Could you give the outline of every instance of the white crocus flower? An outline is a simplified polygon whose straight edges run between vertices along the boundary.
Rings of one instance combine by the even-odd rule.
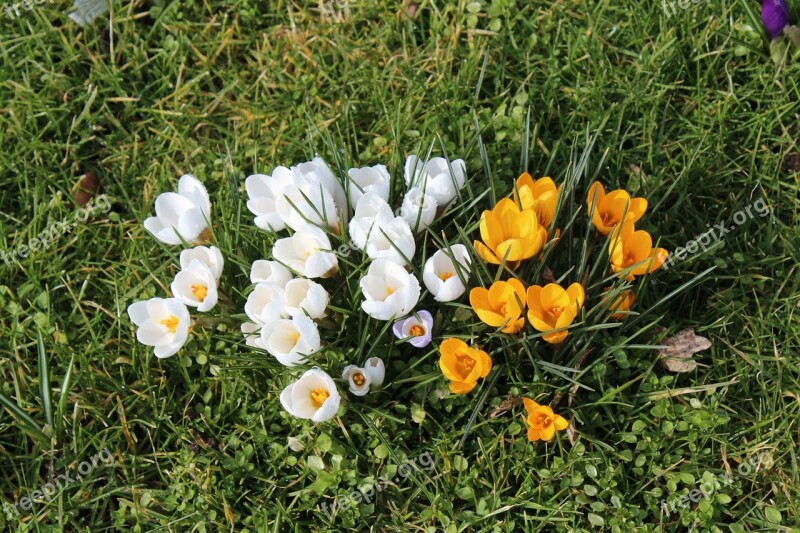
[[[271,282],[283,286],[290,281],[293,277],[292,273],[282,264],[271,260],[257,260],[253,262],[251,269],[250,278],[252,283]]]
[[[172,245],[182,244],[181,238],[185,241],[190,243],[197,242],[203,232],[207,230],[210,223],[210,201],[206,189],[201,182],[191,174],[186,174],[180,178],[178,185],[178,192],[169,192],[161,194],[156,198],[155,205],[156,216],[147,218],[144,222],[144,228],[161,242]]]
[[[154,354],[159,358],[165,358],[173,355],[187,342],[191,319],[188,308],[176,298],[163,299],[159,298],[153,298],[147,301],[136,302],[130,305],[127,310],[130,319],[137,327],[137,339],[140,343],[154,347]]]
[[[320,182],[306,181],[296,176],[294,183],[285,189],[276,202],[276,208],[279,215],[287,226],[296,231],[309,224],[324,227],[329,227],[337,231],[339,227],[339,218],[333,196]]]
[[[348,189],[351,205],[356,206],[361,197],[366,193],[371,192],[376,194],[388,202],[389,198],[391,178],[385,166],[380,164],[369,167],[353,168],[348,171],[349,180]]]
[[[256,341],[260,338],[261,325],[254,323],[250,322],[242,323],[240,328],[242,333],[245,337],[246,345],[250,347],[257,347]]]
[[[394,219],[394,214],[391,208],[384,198],[374,192],[370,191],[362,195],[356,205],[354,216],[348,225],[349,233],[353,244],[359,249],[364,250],[368,238],[373,232],[377,231],[377,227]]]
[[[308,278],[330,277],[335,274],[338,268],[338,261],[336,256],[332,251],[330,241],[326,233],[319,228],[311,225],[306,225],[290,237],[280,239],[275,242],[272,253],[274,258],[301,276]]]
[[[408,223],[401,217],[396,217],[391,221],[375,224],[372,229],[367,240],[365,250],[370,258],[374,260],[381,259],[387,259],[403,266],[407,265],[413,258],[416,248],[414,236]]]
[[[196,307],[199,313],[211,310],[218,302],[217,283],[213,273],[207,265],[199,260],[193,259],[186,268],[179,271],[176,275],[170,287],[175,297],[187,306]]]
[[[280,395],[281,404],[290,415],[315,422],[323,422],[329,420],[335,416],[340,404],[340,395],[332,378],[325,372],[317,368],[312,368],[304,373],[298,380],[285,388]]]
[[[418,187],[412,187],[405,195],[402,204],[400,213],[402,217],[416,233],[423,231],[434,221],[438,205],[433,196],[426,194]]]
[[[253,291],[249,295],[246,303],[244,307],[245,312],[252,321],[260,326],[288,317],[286,310],[285,294],[283,287],[276,283],[266,282],[261,282],[256,285]]]
[[[295,180],[300,179],[301,181],[313,183],[320,183],[332,196],[337,209],[337,215],[341,215],[348,219],[349,207],[344,187],[321,157],[315,157],[310,161],[296,165],[292,169],[295,176]]]
[[[471,259],[466,246],[460,244],[456,244],[447,249],[439,250],[432,255],[426,262],[423,269],[423,282],[436,301],[443,302],[450,302],[460,297],[467,290],[461,278],[469,279]]]
[[[217,283],[221,276],[224,266],[224,259],[218,247],[212,246],[208,247],[204,246],[198,246],[193,248],[183,250],[180,255],[180,263],[181,269],[186,270],[192,261],[197,260],[206,265],[212,273]]]
[[[371,386],[378,387],[383,384],[385,375],[385,367],[383,361],[377,357],[372,357],[367,360],[364,365],[364,371],[370,377]]]
[[[255,342],[256,346],[265,350],[282,364],[286,366],[290,366],[305,362],[308,355],[315,353],[321,348],[320,336],[316,324],[309,318],[305,316],[298,316],[291,319],[282,319],[271,322],[263,326],[261,330],[261,337]]]
[[[410,155],[407,159],[405,166],[405,181],[408,188],[418,187],[426,194],[432,196],[440,207],[444,207],[457,197],[459,191],[464,185],[466,178],[466,167],[464,161],[460,159],[455,160],[449,163],[444,157],[434,157],[425,162],[421,160],[415,155]]]
[[[348,365],[343,369],[342,378],[348,381],[350,392],[357,396],[364,396],[369,392],[371,383],[370,375],[364,369],[354,365]]]
[[[256,174],[246,177],[245,186],[248,196],[247,209],[255,215],[255,223],[257,227],[269,231],[281,231],[286,227],[282,217],[278,213],[276,204],[278,199],[282,196],[284,191],[294,183],[294,173],[286,167],[278,166],[273,171],[271,176]]]
[[[286,312],[291,316],[308,316],[313,319],[320,319],[327,315],[326,309],[330,298],[329,293],[319,284],[306,278],[297,278],[288,282],[285,286],[285,292]]]
[[[407,315],[413,310],[419,299],[420,293],[420,284],[414,275],[407,272],[405,268],[387,259],[378,259],[371,264],[366,275],[360,281],[360,286],[365,299],[362,303],[362,309],[370,316],[378,320],[389,320]]]

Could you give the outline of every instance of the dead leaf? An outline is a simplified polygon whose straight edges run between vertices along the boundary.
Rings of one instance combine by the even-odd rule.
[[[542,272],[542,280],[548,283],[555,283],[556,281],[555,279],[552,271],[549,267],[545,266]]]
[[[510,393],[507,398],[497,407],[489,413],[488,418],[495,418],[511,410],[522,402],[521,398],[512,396]]]
[[[413,0],[407,2],[406,7],[405,5],[407,14],[409,19],[415,19],[417,14],[418,6]]]
[[[687,328],[674,335],[663,340],[662,343],[667,348],[660,350],[659,357],[662,363],[669,371],[678,373],[689,372],[695,369],[698,363],[690,357],[694,354],[707,349],[713,345],[707,338],[696,335],[693,328]]]
[[[572,446],[574,446],[577,441],[577,435],[575,431],[574,427],[572,423],[570,423],[570,424],[566,429],[566,433],[569,441]]]
[[[99,188],[100,184],[99,180],[96,175],[91,172],[86,172],[79,180],[73,191],[73,196],[77,204],[82,207],[94,198]]]

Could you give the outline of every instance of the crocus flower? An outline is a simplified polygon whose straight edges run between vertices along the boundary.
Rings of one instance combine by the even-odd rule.
[[[589,211],[592,215],[592,221],[598,231],[605,235],[609,234],[614,227],[622,221],[624,215],[626,220],[634,222],[638,221],[646,211],[648,203],[645,198],[631,198],[627,192],[621,189],[612,191],[606,194],[603,185],[596,181],[590,187],[587,197],[587,203]]]
[[[555,212],[558,199],[559,191],[552,179],[549,177],[545,177],[535,180],[526,172],[519,176],[516,182],[516,188],[514,192],[514,198],[523,209],[532,209],[536,212],[539,223],[544,228],[549,229]]]
[[[194,259],[188,266],[177,273],[170,287],[173,295],[185,305],[197,308],[198,312],[205,312],[211,310],[216,304],[218,300],[217,283],[214,274],[204,262]]]
[[[396,263],[405,267],[413,259],[416,249],[414,236],[408,223],[400,216],[387,221],[379,221],[374,225],[368,236],[364,250],[372,260],[385,259]]]
[[[336,177],[323,159],[317,156],[310,161],[298,164],[292,168],[295,178],[305,182],[318,183],[322,185],[332,196],[338,212],[346,219],[348,218],[349,208],[347,200],[347,196],[340,180]]]
[[[377,227],[395,218],[391,208],[385,199],[375,192],[369,191],[361,196],[356,205],[354,214],[348,225],[348,228],[352,243],[359,249],[363,250],[366,247],[367,241],[372,232],[377,231]]]
[[[615,300],[609,304],[609,299],[605,299],[603,303],[609,305],[609,309],[612,313],[611,318],[618,320],[623,320],[629,315],[624,312],[630,310],[635,300],[635,295],[633,291],[629,290],[626,290],[617,296]],[[609,290],[608,288],[604,290],[607,294]]]
[[[350,205],[356,206],[359,200],[365,193],[370,192],[374,193],[388,202],[390,193],[391,178],[385,166],[380,164],[374,166],[358,168],[353,168],[348,171],[349,181],[348,186],[348,190],[350,198]]]
[[[507,281],[496,281],[488,290],[482,287],[475,287],[470,292],[470,304],[482,322],[496,328],[501,327],[504,333],[512,334],[520,331],[524,325],[523,310],[525,306],[525,288],[519,280],[512,278]]]
[[[357,396],[364,396],[369,392],[371,383],[370,375],[362,368],[355,365],[348,365],[343,369],[342,378],[348,381],[350,392]]]
[[[250,347],[258,347],[256,342],[260,337],[261,325],[255,323],[249,322],[243,322],[240,327],[241,331],[245,338],[246,345]]]
[[[145,345],[154,347],[154,354],[159,358],[165,358],[173,355],[187,342],[191,320],[189,312],[186,306],[176,298],[163,299],[159,298],[153,298],[146,301],[135,302],[128,307],[127,311],[131,320],[137,327],[137,340]]]
[[[328,374],[317,368],[312,368],[304,373],[298,380],[284,389],[280,396],[281,404],[290,415],[315,422],[323,422],[329,420],[335,416],[340,404],[340,396],[335,384]]]
[[[316,226],[306,225],[297,231],[290,237],[280,239],[275,242],[273,248],[273,258],[280,262],[301,276],[308,278],[330,277],[338,271],[338,259],[331,249],[330,241],[326,233]]]
[[[278,284],[279,286],[283,286],[290,281],[293,277],[292,273],[282,264],[272,260],[257,260],[252,263],[250,278],[252,283],[269,282]]]
[[[400,215],[417,234],[427,228],[435,220],[438,205],[433,196],[426,194],[418,187],[413,187],[407,191],[403,199],[400,211]]]
[[[201,262],[208,267],[216,281],[220,280],[224,265],[224,260],[219,248],[212,246],[208,247],[204,246],[198,246],[193,248],[183,250],[180,255],[180,265],[183,270],[187,269],[192,261],[197,260]]]
[[[789,23],[789,10],[785,0],[762,0],[762,6],[761,15],[763,24],[771,39],[775,39],[780,36],[784,28]]]
[[[210,201],[206,189],[200,181],[191,174],[186,174],[180,178],[178,185],[178,192],[169,192],[161,194],[156,198],[155,205],[156,216],[147,218],[144,222],[145,229],[163,243],[173,245],[182,244],[182,240],[191,243],[199,241],[202,234],[207,230],[210,223]]]
[[[446,206],[457,197],[458,192],[464,185],[466,178],[466,167],[464,161],[460,159],[454,160],[448,164],[447,159],[440,157],[434,157],[425,162],[421,161],[416,155],[411,155],[406,159],[405,170],[405,183],[410,188],[419,188],[426,194],[434,198],[438,205],[442,207]]]
[[[528,423],[529,427],[527,435],[529,441],[534,442],[541,440],[548,442],[552,440],[557,430],[563,430],[567,428],[569,423],[566,419],[559,415],[555,414],[549,406],[543,406],[528,398],[523,398],[524,406],[527,412],[526,422]]]
[[[287,227],[297,231],[310,224],[315,226],[331,228],[337,234],[339,230],[339,218],[336,206],[332,195],[321,183],[301,180],[295,176],[294,182],[285,188],[282,193],[276,200],[275,208]]]
[[[439,347],[440,353],[439,366],[444,375],[450,382],[449,389],[456,394],[465,394],[471,391],[476,385],[479,378],[485,378],[489,373],[492,367],[492,360],[485,351],[468,346],[464,341],[454,338],[448,338],[443,341]]]
[[[362,309],[370,316],[378,320],[386,321],[396,317],[401,317],[410,313],[417,304],[420,294],[420,284],[414,275],[407,272],[404,267],[385,259],[378,259],[371,264],[366,275],[360,279],[360,286],[365,299],[362,303]]]
[[[305,362],[308,356],[320,350],[321,344],[319,332],[315,323],[309,318],[305,316],[297,316],[291,319],[282,319],[270,322],[262,327],[260,339],[255,341],[256,346],[267,351],[281,363],[286,366],[291,366]]]
[[[541,332],[547,332],[557,329],[564,328],[572,324],[577,315],[580,308],[583,304],[585,297],[584,288],[578,283],[573,283],[565,290],[559,284],[551,283],[543,287],[536,285],[529,287],[527,291],[528,320],[535,329]],[[569,332],[565,330],[544,335],[543,339],[547,342],[555,344],[562,342]]]
[[[385,375],[385,366],[383,360],[377,357],[370,357],[364,364],[364,371],[369,375],[372,387],[379,387],[383,384]]]
[[[286,312],[291,316],[307,316],[313,319],[320,319],[327,315],[327,307],[330,297],[329,293],[319,284],[308,279],[301,278],[297,278],[288,282],[285,286],[284,294],[285,296]]]
[[[404,320],[397,321],[393,326],[393,332],[397,338],[405,340],[417,348],[422,348],[428,345],[431,341],[432,336],[433,318],[429,311],[425,310],[421,310]]]
[[[466,247],[462,244],[456,244],[447,249],[437,250],[426,262],[423,269],[423,282],[436,301],[447,302],[457,299],[467,290],[461,279],[469,280],[471,259]]]
[[[277,200],[282,196],[284,191],[294,183],[294,173],[288,168],[279,165],[273,170],[272,175],[255,174],[247,177],[245,181],[245,186],[248,197],[247,206],[248,210],[255,215],[255,225],[264,230],[277,232],[285,229],[285,223],[277,210]]]
[[[475,241],[474,245],[477,253],[484,260],[493,264],[500,264],[504,258],[509,262],[517,261],[530,258],[539,253],[547,239],[547,232],[544,227],[539,224],[536,213],[531,209],[521,209],[512,199],[504,198],[499,201],[493,209],[484,211],[480,221],[480,231],[483,242]]]
[[[288,318],[288,313],[286,309],[286,300],[283,286],[276,283],[268,282],[261,282],[256,285],[254,289],[248,296],[244,309],[249,318],[260,327],[275,320]]]
[[[668,251],[662,248],[653,249],[652,244],[652,239],[649,233],[643,230],[635,230],[634,223],[629,220],[623,223],[614,232],[610,238],[609,247],[609,254],[612,271],[619,272],[631,267],[626,279],[631,281],[634,277],[655,271],[663,264],[668,255]]]

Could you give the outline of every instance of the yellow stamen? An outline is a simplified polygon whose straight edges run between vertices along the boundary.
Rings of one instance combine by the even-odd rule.
[[[294,332],[290,334],[292,341],[292,347],[296,346],[299,339],[301,335],[297,332]]]
[[[456,367],[459,373],[463,378],[467,378],[467,377],[475,365],[475,361],[470,357],[459,354],[458,353],[457,358]]]
[[[453,272],[446,272],[439,274],[439,278],[444,282],[453,277],[456,274]]]
[[[365,382],[366,380],[363,374],[359,373],[355,373],[352,378],[354,383],[358,386],[362,386]]]
[[[326,389],[322,388],[318,388],[311,391],[310,397],[313,404],[315,408],[319,409],[327,399],[330,395]]]
[[[178,317],[174,315],[171,315],[165,319],[159,322],[168,329],[170,333],[176,333],[179,322],[180,322]]]
[[[425,331],[423,327],[419,325],[416,325],[411,327],[409,331],[412,336],[421,336],[425,334]]]
[[[386,291],[387,293],[387,297],[393,294],[394,290],[393,288],[387,287]]]
[[[208,292],[208,288],[203,285],[191,285],[191,291],[194,296],[201,302],[205,300]]]

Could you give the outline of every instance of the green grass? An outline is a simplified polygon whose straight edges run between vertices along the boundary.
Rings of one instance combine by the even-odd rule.
[[[0,261],[0,392],[7,401],[0,412],[1,500],[12,503],[108,447],[114,464],[96,468],[29,513],[0,512],[0,522],[8,531],[211,531],[440,530],[493,531],[594,529],[601,519],[607,531],[788,530],[800,523],[798,458],[800,398],[800,208],[797,171],[785,162],[799,154],[799,62],[774,66],[755,3],[743,0],[693,4],[667,19],[657,2],[421,1],[415,20],[407,17],[400,2],[359,1],[330,18],[320,14],[320,2],[115,2],[110,16],[81,29],[67,20],[68,4],[44,2],[13,21],[0,13],[0,251],[17,248],[57,221],[72,220],[78,209],[70,194],[80,174],[96,173],[113,206],[12,267]],[[271,239],[256,231],[230,182],[242,187],[246,175],[310,159],[317,151],[332,162],[334,146],[343,165],[383,162],[398,180],[406,154],[433,149],[466,159],[472,194],[505,194],[521,170],[564,179],[574,146],[582,152],[588,132],[598,136],[588,165],[608,187],[623,187],[651,200],[645,226],[671,251],[760,198],[767,199],[771,216],[746,221],[714,248],[648,278],[649,305],[712,266],[713,272],[650,315],[672,334],[689,325],[714,343],[693,372],[673,376],[658,365],[653,350],[625,347],[621,336],[605,332],[579,381],[579,389],[544,365],[519,369],[464,396],[442,398],[436,351],[396,347],[384,354],[392,387],[349,406],[341,424],[314,425],[286,416],[277,399],[288,379],[278,365],[244,346],[235,319],[202,329],[176,357],[160,361],[139,343],[124,309],[134,301],[166,294],[178,251],[160,246],[142,229],[157,194],[174,189],[178,176],[191,171],[207,184],[212,197],[215,232],[228,262],[222,283],[239,311],[245,300],[249,263],[269,253]],[[559,409],[576,423],[576,445],[562,434],[550,445],[527,443],[521,407],[490,418],[509,393],[547,399],[562,393]],[[436,466],[384,489],[373,502],[326,517],[321,508],[428,452]],[[773,461],[666,519],[658,501],[688,493],[705,476],[718,476],[765,452]],[[637,344],[657,344],[665,333],[648,334]],[[346,335],[360,316],[334,326]],[[530,149],[524,153],[527,113],[530,117]],[[300,440],[303,451],[287,448],[289,436]]]

